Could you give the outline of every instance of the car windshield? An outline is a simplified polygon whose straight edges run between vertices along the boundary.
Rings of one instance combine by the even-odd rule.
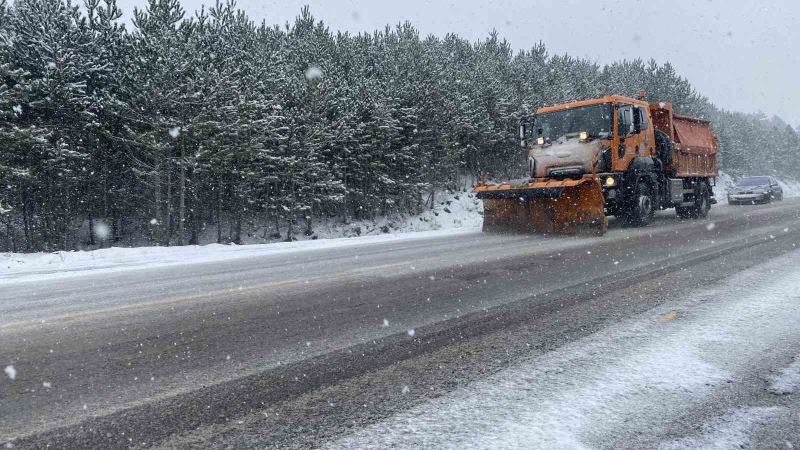
[[[542,137],[546,140],[554,140],[571,133],[588,132],[590,136],[601,137],[611,137],[613,126],[613,112],[611,104],[607,103],[586,106],[539,114],[534,118],[533,138]]]
[[[738,186],[746,187],[753,186],[759,186],[766,185],[770,184],[768,177],[748,177],[743,179],[739,181]]]

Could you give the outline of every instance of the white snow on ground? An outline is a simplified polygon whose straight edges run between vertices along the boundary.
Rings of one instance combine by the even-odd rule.
[[[419,215],[399,217],[393,216],[379,217],[374,220],[365,220],[344,224],[337,220],[319,223],[314,225],[314,235],[321,239],[344,237],[375,235],[390,233],[401,233],[453,229],[472,228],[479,227],[482,223],[482,203],[474,194],[466,190],[453,193],[442,192],[436,195],[432,209],[428,209]],[[307,238],[302,235],[297,238]]]
[[[800,182],[792,180],[784,179],[778,179],[778,184],[782,187],[785,197],[795,197],[800,196]]]
[[[686,300],[665,304],[634,319],[622,322],[556,350],[498,373],[486,379],[345,437],[331,445],[335,448],[578,448],[613,447],[633,438],[646,440],[648,431],[657,436],[667,418],[674,417],[706,399],[719,387],[761,368],[760,359],[777,348],[784,349],[787,342],[800,342],[800,312],[797,295],[800,285],[800,251],[744,272],[718,286],[697,291]],[[730,442],[745,442],[753,427],[767,414],[788,412],[779,407],[774,410],[750,410],[710,424],[685,441],[661,443],[668,447],[720,441],[727,423],[736,434]]]
[[[439,230],[471,228],[479,227],[482,222],[483,205],[470,190],[465,188],[464,190],[439,192],[435,196],[432,206],[427,206],[422,213],[410,216],[395,214],[360,220],[351,219],[347,223],[343,223],[341,218],[332,218],[325,220],[316,219],[313,224],[313,234],[309,236],[304,235],[304,223],[299,223],[295,226],[294,240],[311,240],[341,238]],[[286,223],[281,224],[280,234],[276,234],[274,225],[265,226],[258,223],[246,223],[241,238],[243,244],[260,244],[280,242],[286,239]],[[209,243],[216,242],[216,227],[209,227],[200,236],[200,243]]]
[[[770,386],[770,391],[774,393],[784,395],[793,393],[800,388],[800,355],[797,355],[790,366],[782,370],[780,374],[774,377]]]
[[[419,239],[447,235],[479,233],[481,228],[466,228],[461,228],[412,233],[387,234],[352,238],[325,239],[267,244],[239,245],[212,244],[200,246],[113,248],[85,251],[20,254],[21,253],[8,253],[0,254],[0,282],[11,280],[30,280],[40,278],[50,278],[83,272],[88,270],[99,271],[111,271],[143,266],[154,267],[166,265],[223,261],[236,258],[283,254],[311,250],[330,249],[366,245],[374,243]]]
[[[348,224],[324,223],[315,227],[317,239],[310,239],[293,242],[275,242],[266,244],[232,245],[213,244],[197,246],[153,247],[118,247],[86,251],[68,251],[29,253],[0,253],[0,282],[35,279],[42,277],[66,276],[90,270],[111,271],[134,267],[221,261],[244,257],[283,254],[301,251],[338,248],[412,239],[419,239],[446,235],[479,232],[482,221],[482,203],[470,192],[460,192],[453,194],[443,194],[436,199],[435,207],[419,215],[396,220],[385,218]]]
[[[727,192],[731,190],[735,186],[735,182],[731,176],[724,172],[720,171],[716,180],[716,184],[713,188],[714,196],[718,203],[723,204],[727,204]]]
[[[757,425],[762,425],[786,412],[785,408],[773,407],[752,407],[734,411],[716,419],[703,427],[703,432],[696,436],[692,436],[671,442],[665,443],[658,448],[662,450],[702,449],[711,450],[739,449],[745,448],[752,443],[751,436],[753,430]]]

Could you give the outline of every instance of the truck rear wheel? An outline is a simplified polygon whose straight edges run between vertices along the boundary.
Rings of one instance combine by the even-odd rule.
[[[637,190],[627,207],[624,216],[625,225],[638,227],[647,225],[653,221],[655,210],[655,203],[653,197],[652,190],[648,184],[640,181],[637,185]]]
[[[686,207],[676,207],[677,216],[683,219],[691,219],[706,218],[711,206],[710,193],[710,189],[707,182],[703,181],[697,185],[697,192],[695,195],[694,204]]]

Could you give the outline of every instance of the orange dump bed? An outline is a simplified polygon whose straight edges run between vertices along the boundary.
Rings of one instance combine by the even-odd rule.
[[[672,162],[667,169],[673,170],[678,177],[715,177],[717,173],[717,154],[718,144],[708,121],[679,115],[673,113],[671,103],[652,103],[650,107],[655,128],[668,134],[675,143]]]

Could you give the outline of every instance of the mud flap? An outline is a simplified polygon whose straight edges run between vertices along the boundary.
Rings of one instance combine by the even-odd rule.
[[[558,182],[532,183],[524,186],[502,189],[475,189],[484,205],[483,232],[520,232],[525,233],[602,235],[607,231],[608,221],[604,213],[604,199],[601,186],[596,178],[586,178],[579,180],[571,180]]]

